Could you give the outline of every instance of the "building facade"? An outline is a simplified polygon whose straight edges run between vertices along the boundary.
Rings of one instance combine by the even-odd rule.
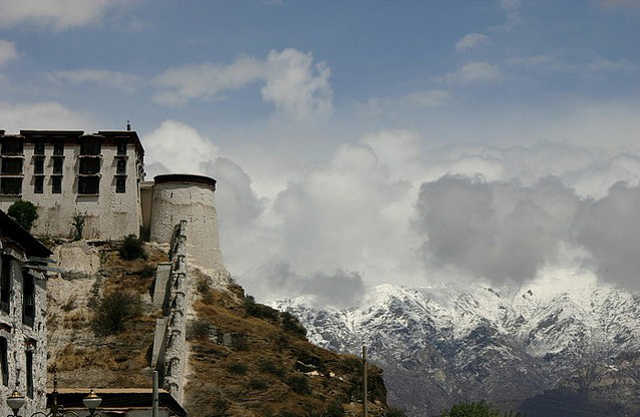
[[[47,366],[46,301],[46,272],[50,251],[4,213],[0,212],[0,398],[0,413],[10,416],[11,412],[4,400],[15,390],[26,398],[23,415],[29,415],[36,411],[44,409],[46,401]]]
[[[141,213],[139,184],[144,178],[143,162],[144,150],[135,131],[101,131],[89,134],[78,131],[21,130],[19,134],[7,134],[0,129],[0,209],[6,211],[11,204],[20,199],[31,202],[38,207],[39,218],[32,231],[37,235],[69,237],[74,231],[74,222],[83,222],[82,237],[86,239],[119,239],[129,234],[140,235]]]

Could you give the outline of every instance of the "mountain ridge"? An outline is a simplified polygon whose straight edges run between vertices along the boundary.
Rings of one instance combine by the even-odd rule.
[[[592,276],[558,275],[517,287],[512,285],[492,286],[484,284],[470,284],[463,288],[445,285],[416,289],[385,284],[372,288],[358,306],[345,309],[312,307],[308,298],[283,300],[272,303],[275,308],[295,314],[307,329],[309,339],[320,346],[340,352],[356,353],[362,344],[368,345],[371,359],[384,369],[390,403],[406,408],[413,416],[436,415],[444,408],[461,401],[486,399],[505,409],[517,408],[524,400],[563,385],[590,364],[607,365],[622,353],[636,351],[640,345],[640,297],[628,291],[599,283]]]

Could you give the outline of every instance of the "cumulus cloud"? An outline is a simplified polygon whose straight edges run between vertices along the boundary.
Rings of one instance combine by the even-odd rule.
[[[122,72],[94,69],[75,69],[77,70],[57,71],[46,74],[50,80],[55,83],[62,83],[64,82],[74,84],[91,83],[95,83],[117,88],[128,92],[132,92],[139,88],[144,82],[141,78],[134,75]]]
[[[498,66],[485,62],[468,62],[458,69],[445,75],[444,79],[448,82],[464,84],[469,84],[479,82],[487,82],[496,81],[502,78],[502,74]]]
[[[294,49],[288,48],[280,52],[272,51],[267,56],[266,85],[260,90],[263,100],[274,104],[278,113],[297,120],[308,121],[318,118],[324,119],[332,114],[332,92],[329,82],[331,72],[328,66],[322,61],[315,64],[311,53],[302,53]]]
[[[159,127],[144,137],[144,144],[146,151],[145,158],[150,167],[147,168],[147,173],[153,175],[167,172],[197,174],[205,174],[207,162],[214,161],[218,154],[218,149],[209,138],[202,135],[194,128],[178,121],[166,120]],[[149,169],[155,166],[156,170]]]
[[[497,283],[520,283],[566,267],[562,262],[571,262],[571,268],[594,271],[603,279],[634,287],[633,271],[638,269],[633,253],[640,231],[632,225],[640,210],[640,156],[629,152],[611,152],[556,143],[542,143],[528,147],[454,146],[438,149],[424,149],[424,138],[413,132],[401,130],[382,130],[365,135],[354,142],[340,144],[329,159],[317,161],[287,183],[260,178],[212,144],[212,140],[185,124],[169,120],[145,138],[148,164],[157,163],[170,172],[193,172],[212,176],[219,181],[216,195],[223,253],[227,266],[246,289],[260,300],[307,295],[317,304],[346,306],[357,300],[353,297],[372,285],[387,282],[424,286],[445,275],[450,279],[482,279]],[[277,183],[279,192],[262,186]],[[619,179],[627,179],[628,185],[615,184]]]
[[[572,191],[566,188],[556,179],[543,179],[530,188],[508,183],[488,183],[479,178],[457,177],[447,176],[433,182],[422,184],[417,207],[418,211],[417,226],[427,238],[424,249],[429,262],[442,266],[453,266],[465,269],[477,276],[497,282],[513,281],[518,282],[535,277],[537,271],[547,263],[554,261],[560,243],[570,238],[570,224],[578,208],[579,200]]]
[[[464,36],[457,42],[455,46],[456,50],[461,51],[465,51],[476,47],[484,43],[488,42],[489,38],[488,36],[478,33],[469,33]]]
[[[17,132],[22,129],[77,129],[82,130],[96,125],[87,116],[70,109],[57,102],[21,103],[0,102],[0,127],[10,132]]]
[[[15,43],[10,41],[0,39],[0,67],[4,65],[8,62],[12,61],[20,57],[16,50]]]
[[[301,276],[293,270],[290,264],[285,261],[277,261],[264,266],[261,270],[266,286],[270,292],[275,292],[276,298],[288,298],[300,296],[305,296],[311,304],[320,307],[332,306],[343,308],[354,306],[365,293],[365,286],[362,278],[358,273],[345,271],[338,269],[332,274],[317,272],[305,277]]]
[[[58,31],[88,25],[99,21],[109,9],[121,3],[110,0],[77,1],[71,0],[36,0],[34,1],[6,1],[0,2],[0,27],[13,27],[19,25],[32,25]]]
[[[304,53],[290,48],[281,51],[271,50],[264,60],[243,56],[227,66],[211,63],[191,65],[168,69],[154,78],[154,83],[160,91],[155,95],[154,100],[159,103],[171,105],[180,105],[194,99],[220,99],[223,93],[233,91],[259,81],[263,83],[260,93],[263,101],[274,105],[277,114],[287,120],[302,121],[324,120],[332,114],[332,92],[329,80],[331,72],[328,66],[322,61],[315,63],[312,53]]]
[[[640,187],[631,187],[625,183],[621,182],[614,185],[609,191],[608,195],[598,200],[587,201],[577,217],[576,222],[576,234],[577,242],[583,245],[594,257],[599,276],[607,280],[618,282],[635,289],[640,289],[640,258],[637,253],[640,246],[640,224],[636,220],[640,214]]]

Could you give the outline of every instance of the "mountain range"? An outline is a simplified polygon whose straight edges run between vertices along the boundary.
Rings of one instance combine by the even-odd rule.
[[[486,400],[503,410],[521,410],[529,417],[546,416],[610,415],[614,416],[635,415],[640,412],[640,380],[638,350],[640,343],[640,297],[626,290],[602,284],[593,278],[559,274],[519,287],[511,285],[493,286],[481,284],[455,285],[439,285],[427,288],[411,288],[389,285],[373,287],[356,307],[344,308],[314,306],[312,299],[302,297],[274,302],[273,307],[296,315],[307,329],[309,339],[320,346],[339,352],[359,353],[362,345],[368,346],[370,360],[383,368],[390,404],[404,408],[410,416],[437,416],[445,408],[460,402]]]

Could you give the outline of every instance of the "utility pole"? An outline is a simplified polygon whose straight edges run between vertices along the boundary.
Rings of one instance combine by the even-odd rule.
[[[367,380],[367,373],[366,350],[366,346],[363,345],[362,350],[363,373],[363,417],[368,417],[368,403]]]
[[[152,417],[159,417],[159,390],[158,371],[153,371],[153,378],[152,401]]]

